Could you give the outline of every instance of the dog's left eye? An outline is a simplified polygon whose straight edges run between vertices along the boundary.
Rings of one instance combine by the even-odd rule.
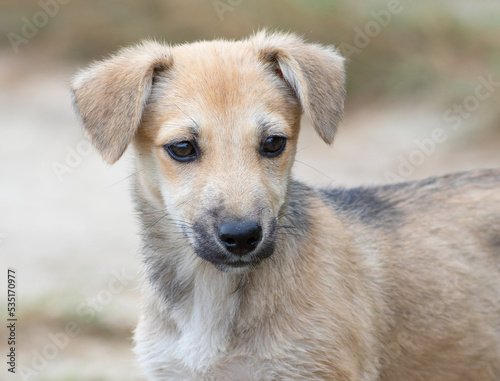
[[[165,149],[173,159],[181,162],[185,162],[194,160],[197,156],[197,151],[196,147],[194,143],[189,141],[183,141],[163,146]]]
[[[273,157],[277,156],[284,150],[286,143],[286,138],[279,136],[271,136],[264,141],[261,146],[261,152],[264,156]]]

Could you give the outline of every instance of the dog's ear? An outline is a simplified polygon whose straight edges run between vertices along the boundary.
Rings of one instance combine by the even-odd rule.
[[[74,105],[86,132],[92,142],[108,163],[113,163],[121,157],[138,129],[144,108],[150,94],[154,77],[157,73],[169,67],[173,63],[169,47],[153,42],[145,42],[135,47],[123,49],[109,59],[95,63],[83,70],[74,77],[71,85],[71,89]]]
[[[342,117],[345,93],[344,59],[332,48],[306,43],[296,35],[276,33],[269,34],[265,31],[261,31],[252,38],[254,47],[262,60],[274,66],[277,74],[285,80],[295,93],[305,113],[311,121],[316,131],[325,142],[329,144],[333,142],[336,128]]]

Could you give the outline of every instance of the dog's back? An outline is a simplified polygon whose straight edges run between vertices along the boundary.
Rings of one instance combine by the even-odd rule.
[[[392,317],[387,336],[383,339],[385,351],[382,355],[382,380],[498,380],[500,376],[500,169],[465,172],[413,182],[369,188],[356,188],[348,190],[328,190],[321,192],[328,202],[350,225],[361,247],[372,248],[365,254],[380,256],[384,295]]]

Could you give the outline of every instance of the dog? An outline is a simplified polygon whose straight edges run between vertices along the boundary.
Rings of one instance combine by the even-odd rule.
[[[343,59],[333,47],[309,43],[294,34],[261,31],[242,41],[204,41],[172,47],[151,41],[124,50],[79,72],[71,84],[73,101],[87,135],[108,164],[116,162],[131,144],[135,160],[133,196],[142,227],[143,289],[142,312],[135,336],[137,357],[150,380],[274,380],[397,381],[500,381],[500,169],[484,169],[432,178],[421,181],[350,189],[315,189],[291,178],[302,112],[325,142],[332,143],[342,112],[345,93]]]

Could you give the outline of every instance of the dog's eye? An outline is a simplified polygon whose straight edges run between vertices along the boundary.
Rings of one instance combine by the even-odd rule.
[[[173,144],[165,145],[164,147],[169,154],[172,158],[178,161],[185,162],[194,160],[197,156],[197,150],[193,142],[185,141],[181,141]]]
[[[262,144],[261,149],[262,154],[269,157],[273,157],[277,156],[284,150],[286,143],[286,138],[279,136],[271,136],[266,139]]]

